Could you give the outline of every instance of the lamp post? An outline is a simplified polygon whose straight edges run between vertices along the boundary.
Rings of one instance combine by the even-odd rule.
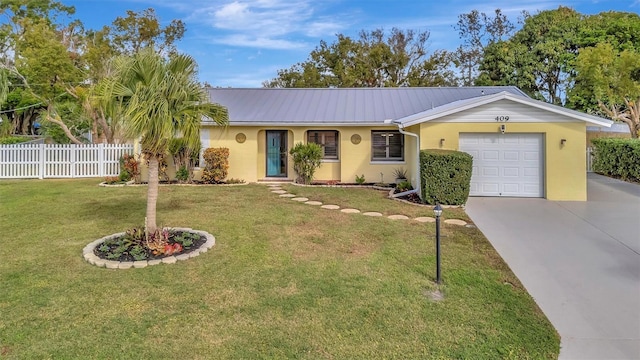
[[[435,215],[436,223],[436,283],[439,284],[441,283],[440,254],[440,218],[442,214],[442,209],[439,203],[437,203],[433,210]]]

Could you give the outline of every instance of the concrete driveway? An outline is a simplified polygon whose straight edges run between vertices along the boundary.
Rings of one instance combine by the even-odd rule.
[[[470,197],[466,209],[468,214],[514,272],[561,335],[560,359],[640,359],[640,185],[626,183],[595,174],[588,174],[588,202],[557,202],[540,199]]]

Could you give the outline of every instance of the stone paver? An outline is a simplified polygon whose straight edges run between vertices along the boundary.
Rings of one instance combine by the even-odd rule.
[[[342,209],[341,212],[346,213],[354,214],[356,213],[360,213],[360,210],[356,209],[348,208],[346,209]]]
[[[435,222],[435,218],[431,217],[418,217],[413,220],[420,222],[425,223]]]
[[[285,194],[288,192],[284,190],[279,189],[281,190],[273,190],[270,192],[277,194]]]
[[[279,195],[279,197],[287,198],[291,198],[296,197],[296,195],[287,193]]]
[[[467,225],[467,222],[459,219],[448,219],[444,220],[444,223],[454,225],[463,226]]]
[[[409,218],[407,216],[403,215],[391,215],[387,217],[392,220],[408,220]]]
[[[306,201],[305,204],[310,205],[318,206],[322,205],[322,202],[316,201]]]
[[[377,212],[364,212],[362,215],[374,217],[381,217],[382,215],[381,213]]]
[[[322,205],[321,208],[331,210],[336,210],[340,209],[340,206],[336,205],[333,205],[329,204],[327,205]]]
[[[291,200],[299,202],[304,202],[309,201],[309,199],[305,197],[293,197],[295,198],[291,198]]]
[[[134,261],[133,263],[133,267],[136,268],[144,268],[148,266],[148,262],[146,261]]]
[[[129,269],[133,267],[133,262],[120,262],[120,264],[118,266],[119,269]]]
[[[176,257],[172,256],[171,256],[161,259],[163,264],[175,264],[177,261]]]

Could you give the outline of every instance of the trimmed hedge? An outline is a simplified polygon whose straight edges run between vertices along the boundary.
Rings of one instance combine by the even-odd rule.
[[[472,156],[466,153],[458,151],[429,149],[430,150],[422,150],[420,154],[420,160],[422,188],[422,197],[423,201],[429,204],[434,204],[461,205],[465,203],[469,195],[473,161]]]
[[[631,181],[640,182],[640,139],[605,138],[592,139],[594,147],[594,155],[592,167],[594,172],[613,177],[620,178],[627,181]]]

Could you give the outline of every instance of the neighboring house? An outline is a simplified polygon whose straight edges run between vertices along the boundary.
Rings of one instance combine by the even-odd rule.
[[[224,129],[206,121],[202,123],[201,136],[203,147],[226,147],[230,149],[229,177],[252,182],[271,179],[292,180],[296,177],[287,151],[297,142],[316,142],[324,148],[324,161],[314,177],[318,180],[354,183],[356,176],[364,175],[367,182],[394,182],[393,169],[405,168],[414,186],[419,186],[418,156],[420,149],[451,149],[465,151],[474,156],[471,196],[488,196],[543,197],[552,200],[586,200],[586,125],[610,127],[611,121],[531,99],[516,87],[461,87],[457,88],[407,88],[249,89],[219,88],[209,90],[211,100],[228,108],[230,125]]]

